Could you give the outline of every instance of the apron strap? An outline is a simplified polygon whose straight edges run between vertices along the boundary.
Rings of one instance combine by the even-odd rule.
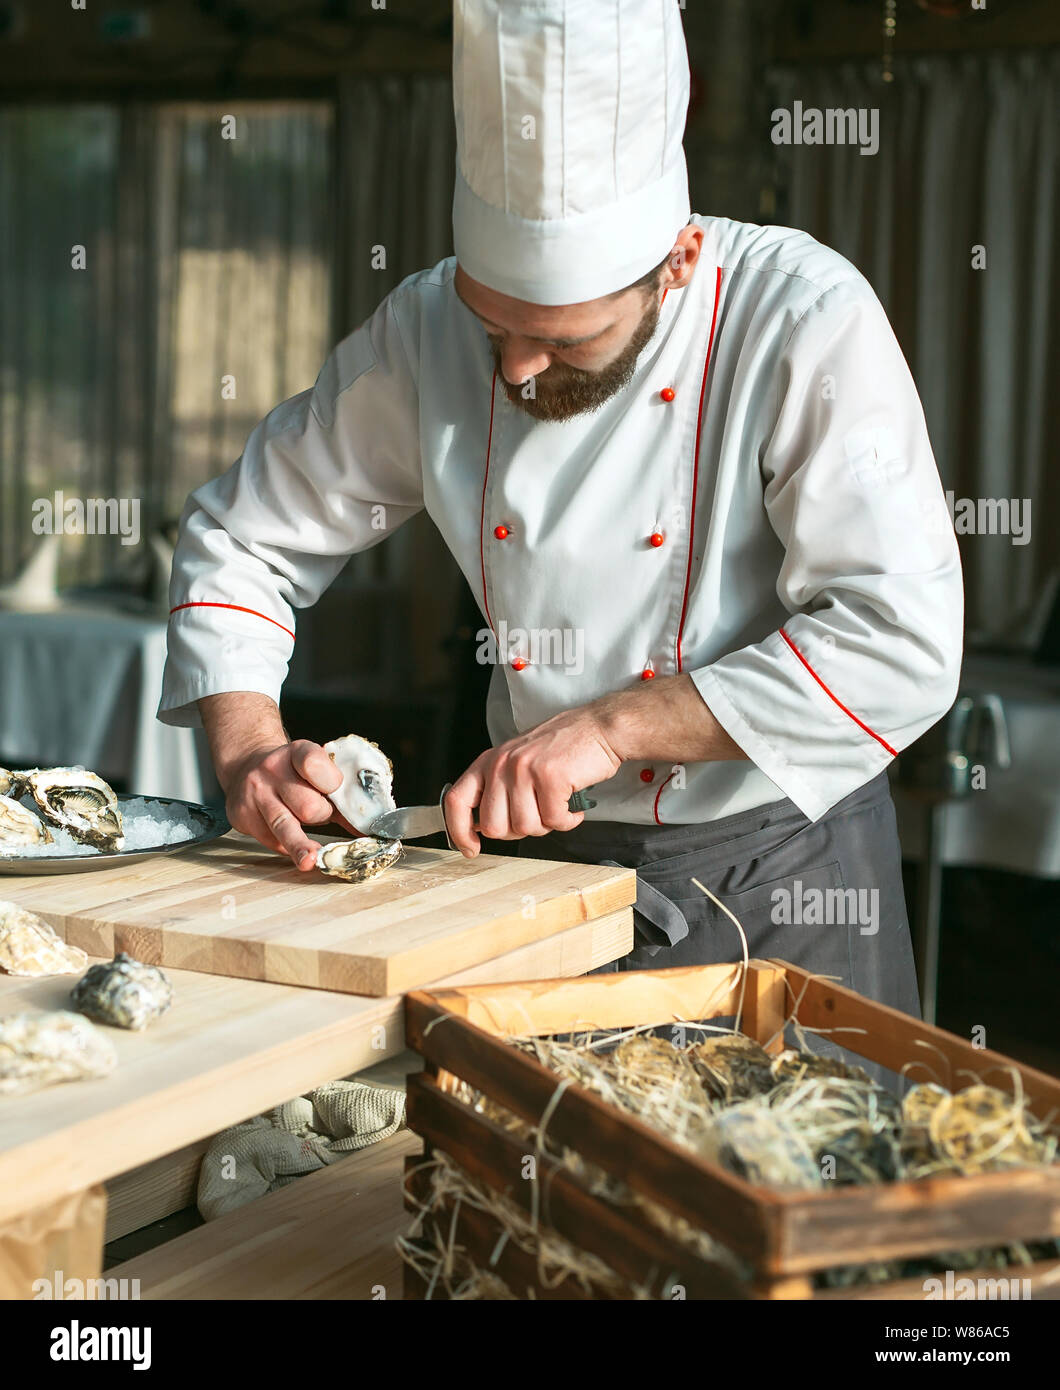
[[[647,956],[654,956],[663,949],[671,947],[689,935],[689,926],[686,918],[679,908],[657,889],[647,882],[638,874],[636,900],[634,906],[634,921],[637,944]],[[602,865],[612,867],[629,867],[612,860],[601,860]]]

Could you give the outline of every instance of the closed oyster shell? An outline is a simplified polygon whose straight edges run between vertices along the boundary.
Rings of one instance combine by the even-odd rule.
[[[113,1046],[87,1019],[76,1013],[60,1011],[42,1014],[24,1013],[0,1019],[0,1095],[24,1094],[61,1082],[104,1076],[114,1068],[117,1059]]]
[[[98,1021],[133,1030],[141,1030],[167,1010],[172,1002],[173,990],[161,969],[136,960],[121,951],[110,962],[93,965],[71,991],[71,1002],[78,1011]]]
[[[42,918],[12,902],[0,901],[0,968],[12,975],[30,977],[78,973],[86,967],[88,958],[85,952],[64,942]]]
[[[690,1054],[702,1078],[705,1089],[712,1098],[728,1102],[744,1099],[770,1091],[775,1083],[771,1070],[772,1058],[758,1042],[742,1034],[726,1034],[706,1039],[692,1048]]]
[[[362,881],[380,874],[395,863],[402,853],[401,841],[394,840],[381,840],[366,836],[356,840],[332,842],[321,847],[317,854],[316,867],[323,872],[350,882]]]

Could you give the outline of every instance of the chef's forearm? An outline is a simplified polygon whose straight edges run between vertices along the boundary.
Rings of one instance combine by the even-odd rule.
[[[611,747],[623,761],[656,759],[677,762],[744,760],[748,756],[732,739],[711,712],[688,673],[670,677],[659,677],[631,691],[619,692],[605,697],[591,706]]]
[[[197,704],[208,739],[215,771],[222,789],[227,792],[229,782],[240,767],[256,752],[274,749],[289,741],[276,703],[270,696],[254,692],[232,691],[200,698]]]

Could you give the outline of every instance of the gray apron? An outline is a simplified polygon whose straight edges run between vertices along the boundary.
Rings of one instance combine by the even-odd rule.
[[[574,830],[516,842],[518,855],[588,863],[615,863],[638,871],[638,895],[634,913],[637,943],[629,955],[603,970],[649,969],[733,962],[742,959],[742,946],[734,924],[691,882],[696,877],[738,917],[746,933],[751,957],[779,958],[810,971],[834,977],[857,992],[919,1018],[921,1012],[902,881],[900,848],[887,776],[881,773],[813,823],[788,799],[713,822],[668,827],[586,821]],[[894,1075],[853,1055],[821,1035],[806,1035],[810,1050],[864,1065],[873,1077],[895,1088]]]

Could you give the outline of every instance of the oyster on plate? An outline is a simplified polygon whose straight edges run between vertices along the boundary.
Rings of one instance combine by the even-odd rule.
[[[0,768],[0,795],[6,796],[17,797],[21,795],[24,789],[24,775],[4,768]]]
[[[329,742],[322,746],[344,779],[339,787],[328,795],[333,805],[357,831],[369,836],[374,820],[384,812],[397,809],[392,791],[393,771],[391,762],[377,745],[357,735],[350,735]]]
[[[118,952],[112,961],[93,965],[71,991],[71,1002],[78,1011],[97,1021],[133,1030],[141,1030],[169,1009],[173,995],[172,987],[164,973],[158,968],[138,961],[123,952]]]
[[[75,838],[104,852],[113,852],[121,849],[124,843],[122,819],[115,794],[110,786],[95,773],[82,768],[61,768],[35,769],[22,774],[26,786],[46,820],[65,829]]]
[[[42,918],[12,902],[0,901],[0,969],[12,975],[30,977],[77,973],[85,968],[88,958],[85,952],[64,942]]]
[[[9,848],[52,843],[52,837],[46,826],[38,816],[12,797],[0,792],[0,854]],[[0,786],[3,785],[2,777],[11,775],[0,770]]]
[[[348,841],[336,841],[322,846],[317,854],[316,867],[326,874],[351,882],[362,881],[380,874],[395,863],[402,853],[401,841],[395,840],[381,840],[366,836],[359,839]]]
[[[87,1019],[76,1013],[60,1011],[47,1013],[24,1013],[0,1019],[0,1096],[23,1094],[60,1082],[105,1076],[115,1067],[117,1058],[112,1044]]]

